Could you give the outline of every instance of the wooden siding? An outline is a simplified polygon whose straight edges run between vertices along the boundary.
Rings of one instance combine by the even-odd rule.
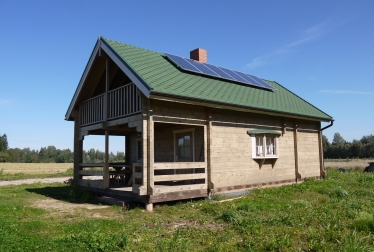
[[[320,176],[319,142],[318,127],[317,123],[312,124],[308,124],[305,122],[298,124],[298,144],[299,166],[299,173],[302,179],[309,177],[316,177]]]

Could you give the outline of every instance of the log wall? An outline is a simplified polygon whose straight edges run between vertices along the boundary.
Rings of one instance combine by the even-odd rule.
[[[264,186],[273,184],[292,183],[296,182],[296,173],[300,174],[302,179],[309,177],[318,177],[320,173],[320,168],[318,134],[319,127],[317,122],[283,118],[279,117],[245,112],[238,112],[220,109],[210,109],[210,117],[205,108],[184,104],[171,103],[164,101],[153,101],[153,114],[156,127],[155,132],[155,162],[173,162],[174,146],[173,139],[173,130],[185,128],[191,128],[191,125],[207,125],[207,120],[209,116],[211,122],[210,133],[210,160],[206,160],[209,164],[211,183],[209,187],[218,192],[229,190],[248,188],[252,186]],[[251,137],[246,130],[266,129],[273,130],[283,133],[278,139],[279,157],[275,160],[267,159],[260,166],[260,160],[252,158],[252,148]],[[204,127],[195,127],[195,157],[197,162],[200,154],[198,138],[204,139]],[[172,126],[162,127],[170,122]],[[296,139],[294,133],[296,127]]]

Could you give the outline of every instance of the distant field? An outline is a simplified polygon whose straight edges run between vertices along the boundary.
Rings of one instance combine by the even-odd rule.
[[[49,174],[62,173],[66,172],[69,168],[73,168],[73,163],[0,163],[0,171],[2,171],[4,175],[5,174],[15,174],[19,173],[30,174]]]
[[[338,168],[342,167],[347,168],[354,168],[358,169],[362,168],[362,169],[368,166],[368,162],[374,162],[374,159],[325,159],[324,163],[325,165],[325,167]]]

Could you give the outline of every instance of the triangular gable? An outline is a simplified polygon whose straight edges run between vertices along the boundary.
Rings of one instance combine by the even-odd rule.
[[[88,62],[80,80],[71,102],[65,116],[65,120],[70,120],[72,116],[73,109],[75,106],[79,95],[86,81],[88,75],[94,62],[96,57],[100,55],[102,49],[109,57],[127,76],[137,87],[146,97],[149,97],[151,89],[131,68],[125,61],[125,60],[118,56],[118,55],[105,41],[102,37],[99,37],[92,52]]]

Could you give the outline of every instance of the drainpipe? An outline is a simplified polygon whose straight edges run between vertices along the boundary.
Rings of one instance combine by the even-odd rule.
[[[320,169],[321,174],[320,174],[322,178],[324,178],[326,177],[326,173],[324,163],[323,151],[322,140],[322,131],[332,126],[333,126],[334,119],[333,121],[333,118],[330,122],[330,124],[325,127],[321,129],[320,130],[319,134],[320,148],[322,148],[320,152],[321,171]]]
[[[334,120],[331,120],[329,125],[328,125],[325,127],[321,129],[321,132],[326,129],[332,126],[333,126],[333,124]]]

